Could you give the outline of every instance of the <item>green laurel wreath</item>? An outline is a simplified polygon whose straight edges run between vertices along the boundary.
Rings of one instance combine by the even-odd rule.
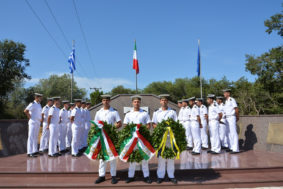
[[[119,130],[118,136],[119,134],[118,141],[118,146],[120,147],[123,141],[128,138],[131,137],[132,137],[132,133],[134,129],[137,125],[132,123],[131,124],[127,124],[120,132]],[[134,150],[130,155],[128,161],[129,162],[136,162],[138,163],[142,161],[144,159],[138,150]],[[150,143],[152,144],[152,142],[149,130],[147,129],[145,125],[141,125],[139,129],[140,134]],[[115,148],[118,149],[120,148]],[[120,151],[119,152],[120,154]]]
[[[155,148],[157,154],[157,151],[160,145],[165,131],[166,131],[166,127],[170,126],[174,134],[175,139],[178,147],[179,147],[180,152],[186,150],[187,144],[186,139],[185,130],[182,124],[178,122],[177,122],[170,118],[171,119],[165,120],[161,121],[163,122],[158,123],[156,128],[153,131],[152,137],[153,143],[152,143],[154,148]],[[166,146],[162,157],[162,158],[167,159],[174,159],[175,157],[175,155],[172,149],[167,147]]]
[[[117,145],[118,141],[118,133],[116,127],[111,125],[106,122],[103,122],[104,125],[103,128],[111,140],[114,145],[117,152],[118,152],[117,150],[119,146]],[[89,146],[90,144],[90,142],[93,137],[93,136],[97,134],[98,130],[97,126],[96,126],[92,124],[91,123],[91,127],[88,134],[88,138],[87,140]],[[104,160],[104,157],[101,150],[100,153],[98,155],[98,159],[100,159]]]

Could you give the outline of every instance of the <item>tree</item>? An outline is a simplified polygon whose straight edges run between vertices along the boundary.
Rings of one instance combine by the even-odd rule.
[[[90,94],[91,104],[94,105],[95,105],[101,102],[102,100],[101,95],[103,95],[103,91],[96,90]]]
[[[37,91],[38,92],[42,93],[44,96],[43,101],[43,105],[46,101],[46,98],[49,97],[60,96],[62,100],[70,100],[71,98],[71,77],[69,74],[65,74],[61,76],[55,75],[51,75],[49,78],[45,79],[40,79],[38,84],[26,90],[29,94],[27,97],[27,101],[30,101],[33,97],[33,92]],[[84,98],[86,94],[86,90],[81,88],[78,88],[77,84],[74,80],[73,85],[73,99],[80,98]]]
[[[112,96],[114,96],[118,94],[135,94],[136,92],[137,91],[127,88],[125,88],[121,85],[119,85],[115,87],[110,91],[112,92],[110,92]]]
[[[279,14],[276,14],[270,17],[270,19],[266,20],[264,23],[264,24],[267,28],[266,32],[269,34],[271,34],[274,30],[275,32],[276,30],[278,35],[283,36],[283,15],[281,13],[277,13]],[[283,4],[282,5],[283,7]]]
[[[6,103],[7,103],[8,97],[9,92],[13,91],[15,88],[18,82],[22,82],[25,79],[30,79],[30,77],[25,71],[26,67],[30,66],[29,65],[29,60],[24,57],[25,51],[26,48],[24,44],[15,42],[10,40],[2,40],[4,41],[0,41],[0,76],[1,74],[0,81],[1,85],[0,86],[0,118],[3,118],[5,114],[4,112]]]

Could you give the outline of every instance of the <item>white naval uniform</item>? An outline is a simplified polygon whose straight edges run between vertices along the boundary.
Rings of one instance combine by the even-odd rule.
[[[124,124],[134,123],[135,124],[141,124],[145,125],[150,123],[151,122],[150,119],[149,114],[145,111],[141,109],[138,111],[131,110],[130,112],[126,113],[123,123]],[[143,175],[144,177],[148,177],[149,176],[149,172],[148,161],[146,160],[142,160],[141,164],[142,166]],[[129,178],[133,178],[135,173],[136,163],[137,162],[130,162],[129,165],[128,176]],[[137,144],[135,148],[134,150],[137,149]]]
[[[200,153],[201,149],[201,141],[200,130],[200,126],[198,121],[197,116],[200,116],[200,111],[198,106],[197,105],[193,105],[190,112],[190,123],[192,135],[194,147],[192,151],[198,153]]]
[[[88,139],[88,135],[91,125],[90,121],[91,119],[90,111],[86,108],[84,109],[85,113],[85,123],[84,127],[83,140],[83,147],[87,147],[88,146],[87,139]]]
[[[66,147],[69,148],[71,147],[72,135],[72,124],[70,120],[71,116],[71,111],[73,110],[69,109],[68,112],[68,121],[67,125],[66,140]]]
[[[219,135],[222,148],[223,147],[228,147],[228,135],[227,122],[225,113],[224,108],[225,107],[224,103],[221,103],[219,106],[219,108],[222,114],[222,117],[219,124]]]
[[[66,140],[67,130],[67,126],[69,121],[68,116],[68,110],[64,108],[62,108],[59,113],[59,116],[61,119],[59,126],[59,139],[58,141],[59,151],[65,150],[66,148]]]
[[[59,152],[57,150],[57,145],[59,134],[59,122],[60,120],[59,115],[60,109],[54,105],[49,109],[48,116],[52,116],[51,119],[49,126],[50,135],[49,142],[49,146],[48,155],[53,155]]]
[[[79,144],[80,142],[79,146],[79,150],[85,147],[84,144],[84,139],[85,127],[86,117],[86,113],[85,109],[81,107],[82,119],[80,130],[79,133],[80,131],[80,135]]]
[[[44,106],[42,110],[42,114],[44,114],[43,119],[43,124],[42,133],[40,141],[40,149],[38,150],[43,151],[48,149],[49,133],[49,129],[46,129],[47,126],[48,112],[50,108],[47,104],[46,106]]]
[[[36,102],[35,100],[26,107],[26,110],[29,110],[29,113],[31,117],[29,120],[28,125],[29,126],[28,133],[27,150],[27,154],[32,154],[38,152],[38,137],[40,126],[40,122],[42,117],[41,115],[42,109],[41,104]]]
[[[162,180],[165,176],[166,167],[165,166],[167,160],[167,173],[169,178],[174,178],[174,174],[175,168],[174,163],[174,159],[165,159],[160,156],[159,158],[158,156],[158,163],[157,174],[158,178],[162,178]],[[175,121],[177,121],[177,116],[176,111],[168,107],[168,109],[166,110],[162,110],[162,108],[160,108],[156,111],[154,112],[152,122],[155,124],[157,124],[163,121],[164,120],[168,120],[166,119],[171,118]]]
[[[72,124],[72,141],[71,143],[72,155],[77,155],[79,151],[81,142],[80,143],[81,136],[82,124],[83,120],[83,116],[81,110],[81,108],[76,107],[72,110],[71,115],[71,117],[74,116],[74,120]]]
[[[229,148],[234,152],[239,152],[238,136],[237,132],[236,119],[235,109],[237,106],[237,104],[234,98],[230,97],[227,100],[226,98],[224,109],[227,121],[228,129],[228,140]]]
[[[186,130],[186,134],[187,146],[189,147],[193,147],[193,142],[191,130],[190,123],[190,112],[191,110],[189,106],[185,106],[187,107],[183,107],[180,109],[178,119],[185,129]]]
[[[208,148],[208,142],[207,127],[207,121],[205,117],[208,113],[207,111],[207,107],[206,106],[202,104],[199,108],[200,110],[200,116],[202,127],[203,128],[200,128],[201,139],[201,143],[202,147],[207,148]]]
[[[118,113],[114,108],[110,107],[110,108],[106,110],[103,108],[102,108],[96,112],[95,118],[94,121],[104,121],[113,126],[114,126],[114,124],[120,121],[121,121],[120,117]],[[100,158],[99,165],[99,177],[104,177],[106,173],[107,162],[106,162],[101,159]],[[115,159],[111,161],[109,161],[110,165],[110,173],[112,177],[116,176],[116,167],[117,160]]]
[[[211,151],[213,151],[217,153],[220,153],[221,149],[219,133],[219,113],[221,113],[220,109],[219,109],[218,105],[215,101],[209,106],[208,110],[209,128],[210,133]]]

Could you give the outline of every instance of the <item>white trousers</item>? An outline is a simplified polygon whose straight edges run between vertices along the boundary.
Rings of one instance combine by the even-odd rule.
[[[208,148],[208,142],[207,127],[207,121],[205,120],[201,120],[202,126],[202,128],[200,128],[201,142],[201,146],[205,148]]]
[[[48,153],[49,155],[53,155],[57,153],[58,152],[57,149],[57,145],[59,134],[59,124],[57,124],[51,123],[49,126],[50,137],[49,140],[49,148]]]
[[[59,150],[61,151],[66,149],[66,141],[67,127],[67,123],[61,123],[59,126],[59,137],[58,142]]]
[[[226,127],[227,127],[226,124],[227,121],[225,120],[220,120],[224,123],[219,123],[219,135],[222,148],[223,147],[228,147],[228,137],[227,132],[228,134]]]
[[[200,132],[199,123],[196,121],[190,121],[191,129],[192,136],[194,145],[193,152],[200,153],[201,149],[201,141]]]
[[[86,122],[85,124],[84,131],[83,143],[83,147],[87,147],[88,145],[87,141],[88,137],[88,133],[89,131],[91,126],[90,122]]]
[[[80,143],[81,135],[81,125],[78,125],[74,123],[72,125],[72,141],[71,143],[72,155],[77,155],[79,151],[81,142]]]
[[[71,147],[72,135],[72,125],[69,121],[67,124],[66,139],[66,146],[67,148]]]
[[[175,168],[174,163],[174,159],[163,159],[162,157],[158,157],[158,163],[157,174],[158,178],[159,178],[163,179],[165,176],[166,162],[167,160],[167,173],[169,178],[174,178],[174,174]]]
[[[47,125],[47,122],[43,122],[42,135],[41,134],[40,145],[40,149],[38,150],[43,151],[47,149],[48,149],[49,133],[49,129],[46,129]]]
[[[193,147],[193,142],[191,130],[190,125],[190,121],[185,121],[183,122],[182,123],[182,124],[186,131],[185,134],[186,134],[187,146],[189,147]]]
[[[209,120],[209,124],[210,138],[211,146],[211,150],[215,152],[220,153],[221,149],[219,133],[219,121],[217,120]]]
[[[85,122],[81,124],[79,130],[79,150],[83,148],[84,146],[84,140],[85,126]]]
[[[104,161],[100,159],[99,162],[99,177],[104,177],[106,173],[106,169],[107,165],[108,162]],[[112,177],[115,176],[116,176],[116,171],[117,163],[115,158],[114,160],[110,161],[109,160],[110,168],[110,173]]]
[[[227,116],[226,119],[227,119],[228,129],[228,137],[229,143],[228,141],[229,147],[233,152],[239,152],[238,136],[237,132],[236,121],[236,116]]]
[[[29,120],[28,125],[29,127],[28,132],[27,149],[27,154],[32,154],[38,152],[38,138],[40,126],[40,122],[38,121]]]
[[[141,165],[142,165],[142,169],[144,177],[148,177],[149,176],[149,172],[148,161],[146,160],[142,160]],[[133,178],[135,174],[136,162],[131,162],[133,163],[129,163],[128,176],[129,178]]]

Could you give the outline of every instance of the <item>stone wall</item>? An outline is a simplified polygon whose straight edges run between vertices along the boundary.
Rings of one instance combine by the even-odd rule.
[[[279,152],[283,153],[283,145],[277,144],[273,144],[267,143],[267,138],[269,130],[269,125],[273,123],[279,123],[283,125],[283,115],[262,115],[260,116],[241,116],[238,124],[237,122],[241,149],[246,150],[255,150],[266,151]],[[18,154],[27,152],[26,151],[28,131],[28,127],[27,120],[0,120],[0,156],[6,156]],[[283,137],[283,132],[279,130],[276,134],[277,135]]]

